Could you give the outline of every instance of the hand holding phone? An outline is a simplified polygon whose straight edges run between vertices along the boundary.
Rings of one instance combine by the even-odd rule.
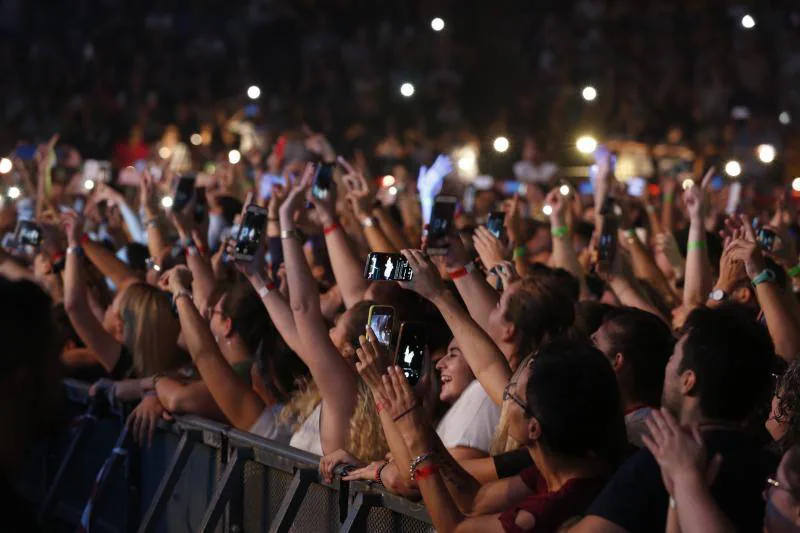
[[[172,209],[175,213],[181,211],[189,204],[194,194],[195,184],[196,177],[192,175],[184,175],[179,178],[173,198]]]
[[[435,201],[427,231],[427,239],[426,252],[430,255],[445,255],[449,247],[450,232],[453,224],[456,209],[457,199],[453,196],[438,196]]]
[[[501,239],[504,231],[505,220],[506,212],[498,211],[493,211],[488,217],[486,226],[490,233],[497,239]]]
[[[37,248],[41,245],[42,239],[42,231],[40,227],[36,222],[29,220],[20,220],[16,226],[14,241],[21,246],[30,246]]]
[[[262,236],[265,231],[267,219],[267,210],[254,204],[249,204],[246,208],[236,237],[236,241],[234,249],[234,257],[238,261],[252,262],[255,258],[261,246]]]
[[[394,316],[395,312],[393,306],[374,305],[369,308],[368,325],[374,334],[377,341],[387,349],[390,345],[392,340]]]
[[[324,201],[328,201],[333,193],[334,193],[335,185],[333,178],[334,164],[322,163],[317,166],[312,188],[312,194],[317,200]]]
[[[374,281],[411,281],[413,277],[413,272],[406,258],[399,253],[391,253],[373,252],[368,255],[364,270],[364,278]]]
[[[416,385],[427,371],[426,364],[426,351],[428,335],[427,325],[423,322],[405,322],[401,324],[399,337],[395,355],[395,365],[400,367],[412,387]]]

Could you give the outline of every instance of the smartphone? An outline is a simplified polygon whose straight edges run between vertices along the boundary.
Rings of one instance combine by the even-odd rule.
[[[505,217],[505,213],[501,211],[492,211],[489,215],[486,226],[489,231],[499,240],[503,234]]]
[[[401,324],[398,342],[395,357],[395,365],[401,367],[409,383],[412,387],[416,385],[424,374],[425,366],[425,350],[428,335],[427,324],[423,322],[405,322]]]
[[[642,197],[645,192],[647,183],[645,179],[641,177],[631,177],[627,183],[627,191],[629,195],[636,197]]]
[[[427,253],[430,255],[442,255],[446,254],[449,247],[449,236],[456,210],[457,200],[455,196],[438,196],[433,207],[428,228],[427,239]]]
[[[82,214],[85,208],[86,202],[86,196],[77,196],[74,201],[73,205],[73,209],[77,214]]]
[[[776,233],[772,230],[762,227],[757,230],[756,234],[756,238],[757,242],[764,250],[769,251],[773,251],[776,243],[777,237]]]
[[[527,184],[517,181],[504,181],[502,184],[502,192],[506,195],[513,195],[518,194],[522,196],[527,195]]]
[[[267,219],[267,210],[254,204],[247,205],[247,207],[241,222],[239,231],[237,235],[235,249],[235,259],[242,261],[251,261],[254,259],[258,249],[262,234],[265,230]]]
[[[206,187],[195,187],[195,196],[194,217],[195,223],[200,224],[205,220],[208,214],[208,205],[206,195]]]
[[[581,196],[589,196],[593,195],[594,190],[593,186],[592,181],[581,181],[578,187],[578,191]]]
[[[36,248],[40,246],[42,239],[42,234],[41,229],[38,224],[30,220],[22,220],[18,222],[15,232],[15,242],[21,246],[27,245]]]
[[[364,278],[374,281],[411,281],[413,277],[413,272],[405,257],[399,253],[391,253],[371,252],[368,256],[364,271]]]
[[[7,232],[3,237],[0,246],[5,249],[11,250],[16,249],[16,245],[15,234],[11,232]]]
[[[320,200],[326,200],[331,193],[331,189],[335,186],[333,179],[334,164],[321,163],[317,167],[312,188],[312,193],[314,197]]]
[[[179,178],[174,194],[172,207],[173,211],[181,211],[190,201],[194,193],[195,185],[195,175],[184,175]]]
[[[608,215],[604,218],[602,231],[598,243],[598,259],[603,262],[607,262],[610,267],[613,263],[617,249],[617,241],[618,219],[612,215]]]
[[[395,310],[392,306],[374,305],[369,308],[368,323],[379,343],[388,349],[391,344],[393,329],[393,323]]]
[[[103,161],[91,159],[86,159],[83,165],[82,172],[82,176],[84,180],[90,180],[96,182],[106,183],[110,181],[112,174],[112,167],[110,161]]]

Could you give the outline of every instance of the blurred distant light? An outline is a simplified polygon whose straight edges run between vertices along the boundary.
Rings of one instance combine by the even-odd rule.
[[[86,190],[90,190],[94,189],[95,185],[95,183],[93,180],[89,179],[88,179],[84,181],[84,187]]]
[[[745,14],[742,18],[741,20],[741,24],[743,28],[748,29],[752,29],[756,24],[754,17],[749,14]]]
[[[547,216],[549,216],[552,214],[553,210],[553,209],[550,205],[546,204],[545,204],[542,209],[542,213]]]
[[[734,160],[730,160],[725,165],[725,170],[726,174],[732,177],[738,177],[741,173],[742,169],[740,163]]]
[[[381,183],[382,187],[390,187],[394,185],[396,181],[395,177],[392,175],[388,175],[388,174],[382,177]]]
[[[582,96],[584,100],[590,102],[595,100],[597,96],[597,90],[592,86],[585,86],[582,91]]]
[[[576,140],[576,146],[577,150],[583,154],[590,154],[594,152],[597,147],[597,140],[591,136],[587,135],[583,135]]]
[[[8,188],[7,195],[11,200],[16,199],[20,197],[21,195],[21,190],[18,188],[20,187],[12,186]]]
[[[694,180],[690,178],[685,178],[687,179],[683,180],[682,185],[683,190],[687,190],[695,185]]]
[[[234,165],[239,163],[241,159],[241,154],[238,150],[234,149],[233,149],[229,151],[228,155],[228,159],[229,163]]]
[[[5,174],[11,171],[13,167],[12,161],[8,158],[3,157],[5,158],[0,159],[0,172],[1,174]]]
[[[773,145],[766,144],[762,144],[757,147],[757,153],[759,160],[763,163],[768,164],[773,162],[776,156],[776,151]]]
[[[162,146],[159,150],[158,152],[159,156],[163,159],[168,159],[171,155],[171,149],[165,146]]]
[[[561,186],[559,190],[561,195],[564,196],[565,196],[569,195],[570,189],[568,185],[565,184]]]
[[[432,19],[430,24],[433,31],[439,32],[443,30],[445,27],[445,23],[443,19],[438,17]]]
[[[800,177],[795,177],[792,181],[791,185],[793,190],[799,192],[800,192]]]
[[[400,90],[401,95],[406,98],[410,97],[415,93],[415,89],[414,85],[408,82],[406,82],[401,85]]]
[[[779,115],[779,122],[783,125],[789,125],[791,122],[791,116],[788,111],[782,111]]]
[[[474,152],[465,150],[463,154],[458,158],[457,165],[460,170],[465,171],[471,171],[475,167],[476,161],[476,157]]]
[[[162,207],[166,209],[168,209],[172,207],[173,203],[173,199],[169,196],[166,196],[162,198],[161,203]]]
[[[255,100],[259,98],[261,94],[261,91],[259,87],[255,85],[251,85],[247,90],[247,95],[250,99]]]
[[[398,189],[395,187],[393,186],[389,188],[389,192],[391,195],[395,195],[398,193]]]
[[[202,142],[202,136],[198,133],[193,133],[190,137],[190,141],[192,145],[197,146],[199,146]]]
[[[507,151],[510,146],[510,142],[505,136],[499,136],[493,140],[493,147],[495,151],[499,153],[503,153]]]

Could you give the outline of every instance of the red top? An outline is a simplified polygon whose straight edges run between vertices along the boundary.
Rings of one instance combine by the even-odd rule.
[[[540,474],[537,468],[533,466],[523,470],[520,474],[522,481],[536,493],[523,500],[520,505],[507,510],[500,515],[499,520],[507,533],[553,533],[566,521],[577,516],[582,516],[595,498],[602,490],[606,482],[605,478],[573,478],[563,485],[558,491],[549,492],[545,480]],[[515,523],[517,512],[521,510],[531,513],[536,521],[532,529],[524,530]]]
[[[133,165],[138,160],[144,160],[148,159],[150,151],[148,146],[143,141],[133,146],[126,142],[116,144],[114,151],[114,167],[118,169]]]

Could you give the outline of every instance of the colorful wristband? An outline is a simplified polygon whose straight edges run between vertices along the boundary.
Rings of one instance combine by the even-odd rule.
[[[753,278],[752,282],[752,286],[756,287],[761,284],[767,282],[771,282],[775,280],[776,276],[773,270],[767,268]]]
[[[513,253],[512,255],[513,259],[518,259],[526,257],[528,252],[527,248],[524,246],[517,246],[513,249]]]
[[[702,250],[706,249],[706,242],[703,240],[698,240],[696,241],[690,241],[687,246],[687,251],[698,250]]]
[[[475,271],[475,267],[474,263],[470,262],[460,268],[454,269],[447,272],[451,280],[456,280],[469,274]]]
[[[559,226],[555,227],[551,227],[551,234],[553,237],[560,238],[566,236],[569,232],[569,228],[566,226]]]
[[[672,202],[674,199],[674,193],[664,193],[663,197],[663,201],[666,202]]]
[[[323,228],[323,232],[325,236],[326,236],[341,228],[341,226],[336,222],[334,222],[329,225]]]
[[[798,264],[787,271],[788,276],[791,277],[797,277],[800,273],[800,264]]]
[[[431,465],[420,467],[415,470],[415,480],[423,480],[434,475],[439,472],[439,467],[435,464],[429,464]]]

